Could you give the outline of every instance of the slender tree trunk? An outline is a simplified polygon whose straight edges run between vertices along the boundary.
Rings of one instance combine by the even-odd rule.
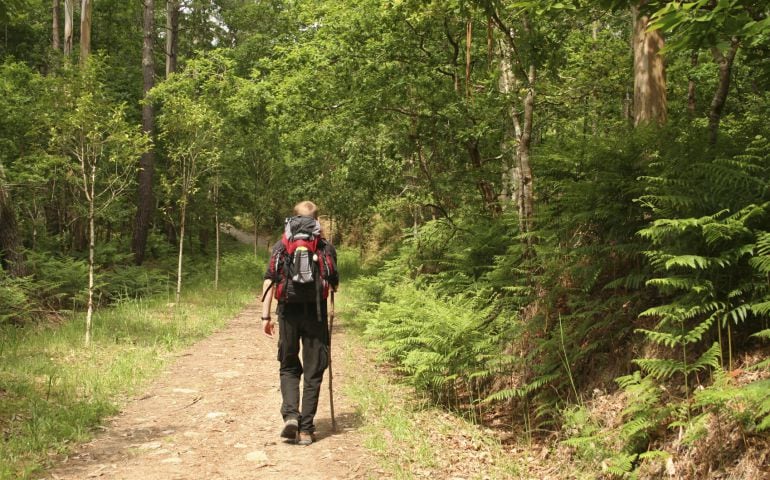
[[[520,135],[518,117],[513,105],[509,103],[509,116],[512,122],[511,127],[507,129],[502,149],[503,155],[503,169],[501,185],[500,200],[503,209],[508,207],[513,198],[514,193],[516,189],[518,174],[517,161],[515,151],[515,145]],[[500,75],[498,83],[499,91],[506,96],[510,96],[515,90],[517,82],[512,71],[510,46],[505,40],[500,43]]]
[[[64,41],[63,52],[65,56],[71,55],[73,47],[73,42],[74,30],[73,26],[74,18],[74,0],[64,0],[64,5],[65,17],[64,24]]]
[[[80,63],[84,64],[91,52],[91,38],[92,20],[93,0],[82,0],[81,7],[80,38]]]
[[[660,51],[664,45],[663,37],[659,31],[647,31],[649,23],[649,17],[640,13],[638,7],[632,7],[634,23],[633,43],[634,57],[634,124],[639,125],[653,122],[661,125],[665,123],[667,118],[667,108],[665,67]]]
[[[627,122],[632,127],[634,120],[633,103],[633,99],[630,92],[630,88],[626,87],[625,95],[621,102],[621,106],[622,116],[623,120]]]
[[[56,51],[61,50],[60,19],[60,11],[61,9],[60,0],[52,0],[52,49]]]
[[[709,109],[709,143],[713,145],[717,142],[719,126],[721,121],[723,111],[730,88],[732,68],[737,51],[739,47],[739,43],[737,39],[733,38],[727,54],[723,55],[721,51],[716,47],[713,48],[712,52],[719,67],[719,79],[717,87]]]
[[[220,233],[218,199],[219,188],[217,180],[214,186],[215,218],[215,268],[214,287],[217,291],[219,282],[220,264]],[[256,237],[255,242],[256,244]]]
[[[477,181],[477,186],[484,202],[485,206],[491,214],[496,215],[500,213],[500,206],[493,187],[488,181],[481,179]],[[480,175],[483,167],[482,157],[478,147],[478,139],[470,140],[466,144],[471,163]]]
[[[504,167],[504,192],[503,197],[507,201],[514,200],[517,209],[521,234],[532,230],[532,219],[534,208],[534,185],[531,164],[531,144],[533,127],[535,96],[536,69],[534,65],[530,65],[526,72],[526,93],[520,100],[523,113],[519,114],[515,104],[511,103],[509,109],[509,114],[513,128],[508,133],[504,151],[508,153]],[[501,74],[499,82],[499,89],[505,94],[518,96],[518,92],[522,90],[523,80],[518,80],[513,72],[513,61],[514,50],[510,44],[504,40],[501,44]],[[519,74],[524,78],[524,73]],[[511,146],[515,144],[515,149]]]
[[[694,79],[690,76],[688,80],[688,86],[687,109],[690,115],[694,116],[696,112],[696,84]],[[696,49],[691,54],[691,65],[694,69],[698,64],[698,53]]]
[[[9,192],[6,187],[4,169],[3,165],[0,163],[0,258],[2,265],[12,277],[22,277],[29,273],[27,269],[19,238],[17,222],[12,200]]]
[[[177,70],[178,35],[179,19],[179,9],[180,7],[179,0],[167,0],[166,5],[167,9],[166,26],[166,54],[165,71],[166,77]]]
[[[180,300],[182,284],[182,272],[183,250],[185,231],[185,225],[187,200],[187,196],[185,193],[182,199],[180,211],[181,216],[180,227],[179,246],[177,276],[176,303],[178,304]]]
[[[534,212],[534,194],[533,177],[531,165],[531,145],[535,99],[535,93],[536,69],[534,65],[530,65],[528,73],[528,80],[529,86],[523,102],[523,123],[517,147],[517,155],[520,179],[518,185],[517,200],[521,233],[529,233],[532,229],[532,219]]]
[[[466,23],[466,41],[465,64],[465,77],[466,93],[466,97],[470,98],[472,89],[471,88],[471,62],[473,27],[472,19],[470,17]]]
[[[255,259],[258,255],[258,229],[257,214],[255,211],[254,216],[254,253]]]
[[[88,278],[88,300],[86,318],[86,323],[85,344],[90,345],[92,334],[92,324],[94,305],[93,306],[94,286],[94,263],[95,241],[95,189],[96,163],[91,165],[90,180],[90,189],[84,184],[88,194],[89,208],[88,218],[89,226],[89,258],[88,265],[89,269]]]
[[[154,206],[153,179],[155,156],[154,148],[151,144],[148,150],[142,154],[140,161],[140,169],[138,175],[138,185],[137,208],[132,243],[135,264],[141,265],[145,256],[147,240]],[[147,93],[154,87],[154,63],[152,50],[154,35],[154,0],[144,0],[142,65],[144,98],[147,99]],[[144,133],[151,137],[154,133],[154,110],[150,102],[144,102],[142,109],[142,128]]]

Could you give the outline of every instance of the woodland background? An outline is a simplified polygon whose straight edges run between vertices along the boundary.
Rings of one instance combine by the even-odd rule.
[[[89,342],[94,308],[174,290],[178,303],[185,279],[203,273],[219,284],[220,223],[255,232],[278,232],[293,202],[311,197],[330,219],[334,241],[357,253],[367,271],[351,284],[357,320],[391,365],[434,402],[475,421],[495,426],[516,441],[538,442],[566,451],[576,473],[614,477],[747,478],[768,470],[768,429],[770,425],[770,328],[770,10],[764,0],[702,0],[687,2],[648,0],[433,0],[289,1],[205,0],[6,0],[0,3],[0,251],[0,322],[5,346],[12,334],[86,310]],[[12,375],[0,375],[0,401],[14,391]],[[0,424],[7,432],[16,424],[6,408]],[[258,285],[261,265],[255,264],[250,280]]]

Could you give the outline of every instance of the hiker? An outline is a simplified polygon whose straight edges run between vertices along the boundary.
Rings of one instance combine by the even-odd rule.
[[[314,440],[315,427],[314,423],[324,371],[328,365],[330,340],[329,336],[326,299],[330,289],[337,290],[338,276],[336,266],[336,252],[333,246],[323,238],[316,205],[309,201],[302,201],[293,208],[295,216],[287,219],[283,236],[273,247],[270,259],[264,276],[262,310],[262,331],[269,337],[273,337],[275,325],[270,315],[272,297],[278,301],[276,312],[278,319],[278,359],[280,363],[280,386],[282,398],[281,412],[284,423],[280,436],[302,445],[310,445]],[[304,372],[301,408],[299,382]],[[298,358],[302,341],[302,361]],[[274,295],[267,295],[272,287]]]

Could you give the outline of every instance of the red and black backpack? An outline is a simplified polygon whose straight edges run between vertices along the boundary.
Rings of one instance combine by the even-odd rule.
[[[320,302],[328,297],[330,285],[330,279],[336,278],[336,263],[331,251],[326,242],[321,236],[320,226],[314,218],[298,216],[287,219],[284,233],[281,240],[282,247],[277,257],[275,266],[277,279],[275,283],[274,297],[279,301],[291,303],[306,302]]]

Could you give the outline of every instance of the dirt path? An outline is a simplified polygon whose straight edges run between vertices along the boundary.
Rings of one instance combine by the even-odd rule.
[[[367,467],[371,465],[361,444],[362,439],[356,428],[357,419],[352,407],[340,393],[346,377],[341,359],[346,343],[344,334],[334,334],[334,367],[335,405],[338,433],[331,432],[327,384],[325,379],[317,418],[317,442],[307,447],[288,444],[278,437],[280,426],[280,397],[276,355],[276,342],[258,333],[258,304],[253,304],[231,321],[225,328],[178,355],[178,359],[142,394],[126,405],[122,412],[108,423],[105,432],[81,447],[56,468],[42,477],[50,479],[78,479],[97,478],[154,480],[191,479],[275,479],[302,478],[335,479],[368,478]]]
[[[220,227],[220,231],[231,236],[243,244],[253,245],[255,240],[255,235],[236,228],[229,224],[223,223]],[[272,245],[271,240],[268,236],[261,235],[257,237],[258,246],[264,246],[269,249]]]

